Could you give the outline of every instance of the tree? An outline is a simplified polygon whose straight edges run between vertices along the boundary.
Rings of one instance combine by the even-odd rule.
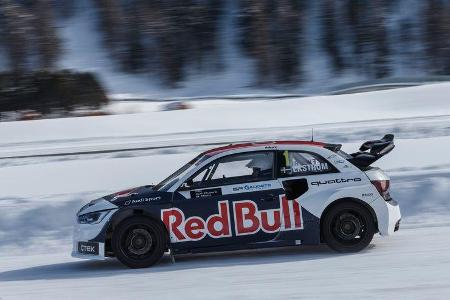
[[[110,52],[114,60],[118,61],[119,65],[123,66],[126,49],[124,46],[124,30],[125,20],[123,11],[119,0],[94,0],[99,14],[99,19],[100,31],[103,33],[105,46]]]
[[[286,0],[274,1],[265,0],[261,1],[255,0],[242,0],[240,4],[241,9],[239,22],[240,26],[241,42],[241,46],[248,56],[255,58],[256,64],[257,85],[268,85],[274,83],[298,83],[300,78],[301,70],[301,50],[300,43],[302,32],[302,19],[304,8],[301,1]]]
[[[424,40],[426,57],[430,70],[434,74],[446,75],[450,74],[450,27],[450,3],[436,0],[428,0],[425,10],[425,29]]]
[[[337,34],[341,26],[336,17],[336,4],[334,0],[325,0],[324,5],[324,9],[322,19],[323,41],[323,46],[326,52],[331,59],[334,72],[339,72],[343,70],[345,66],[340,47],[339,46],[339,42],[340,36]]]
[[[8,56],[11,70],[18,74],[26,71],[29,67],[29,56],[31,52],[31,47],[30,42],[32,37],[33,27],[33,16],[23,7],[10,0],[0,0],[0,31],[4,39],[6,51]]]
[[[373,62],[375,71],[375,78],[383,78],[389,76],[391,71],[389,64],[389,59],[390,51],[389,49],[386,25],[386,14],[388,2],[387,4],[384,0],[373,0],[372,3],[373,5],[371,22],[373,27],[371,34],[371,39],[374,45],[374,55],[375,57]]]
[[[40,68],[46,70],[51,69],[54,67],[61,52],[60,39],[58,38],[53,11],[54,13],[54,8],[51,3],[51,0],[35,0],[33,7],[33,10],[35,14],[35,33],[36,45],[40,64]]]

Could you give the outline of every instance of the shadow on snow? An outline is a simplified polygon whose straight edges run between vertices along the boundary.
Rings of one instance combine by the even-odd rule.
[[[159,263],[153,267],[145,269],[129,269],[121,264],[117,259],[108,259],[104,261],[78,261],[53,264],[39,266],[7,271],[0,273],[0,282],[11,281],[42,280],[51,280],[104,277],[128,274],[140,274],[166,272],[178,271],[190,269],[215,268],[234,266],[245,266],[317,260],[321,260],[342,255],[352,255],[350,254],[339,254],[331,250],[325,245],[311,246],[294,247],[273,249],[251,250],[215,253],[182,255],[176,256],[176,261],[174,265],[169,256],[165,255]],[[375,246],[371,245],[366,252]]]

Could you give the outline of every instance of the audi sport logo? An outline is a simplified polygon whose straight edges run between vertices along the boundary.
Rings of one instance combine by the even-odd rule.
[[[198,241],[208,236],[215,239],[230,237],[233,235],[230,219],[231,213],[234,221],[234,235],[239,236],[254,234],[261,230],[267,233],[274,233],[280,231],[298,230],[303,229],[301,207],[298,200],[287,200],[284,194],[279,199],[281,207],[277,209],[259,210],[256,203],[250,200],[236,201],[232,203],[233,207],[232,212],[228,200],[218,202],[218,213],[211,215],[205,219],[199,216],[193,216],[186,218],[183,212],[177,208],[166,209],[161,211],[161,218],[170,233],[170,237],[172,242]]]

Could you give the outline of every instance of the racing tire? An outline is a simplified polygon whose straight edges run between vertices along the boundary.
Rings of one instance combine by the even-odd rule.
[[[167,233],[163,224],[148,218],[141,216],[137,216],[126,219],[115,228],[112,238],[112,247],[116,257],[122,263],[128,267],[133,268],[146,268],[151,266],[158,262],[162,257],[167,247]]]
[[[367,247],[370,243],[376,230],[375,222],[370,212],[362,205],[352,202],[343,202],[334,206],[324,215],[321,227],[322,238],[330,248],[338,252],[357,252],[362,250]]]

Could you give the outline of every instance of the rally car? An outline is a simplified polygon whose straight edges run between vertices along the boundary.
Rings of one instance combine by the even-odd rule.
[[[77,214],[72,251],[73,257],[100,259],[116,257],[125,265],[132,268],[148,267],[156,263],[166,251],[173,256],[177,254],[317,244],[324,243],[338,252],[355,252],[364,249],[371,241],[374,234],[389,235],[398,230],[401,218],[399,206],[389,193],[390,179],[384,172],[370,165],[394,148],[393,135],[386,135],[382,139],[364,143],[358,152],[349,155],[341,150],[341,145],[306,141],[280,141],[234,144],[213,149],[202,153],[160,183],[131,189],[94,200],[81,208]]]

